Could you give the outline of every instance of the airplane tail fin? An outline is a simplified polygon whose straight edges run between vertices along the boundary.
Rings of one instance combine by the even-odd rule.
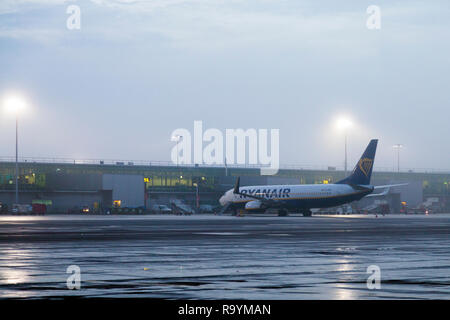
[[[377,139],[372,139],[360,159],[356,165],[351,175],[342,180],[337,182],[337,184],[344,184],[365,185],[369,185],[371,177],[376,150],[378,141]]]

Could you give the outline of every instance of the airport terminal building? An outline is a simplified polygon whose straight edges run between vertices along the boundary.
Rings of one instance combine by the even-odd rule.
[[[95,163],[69,163],[61,161],[45,162],[27,162],[19,162],[19,184],[20,204],[43,203],[47,205],[49,212],[65,213],[74,208],[86,206],[100,212],[112,207],[149,209],[153,204],[167,204],[176,199],[193,206],[198,203],[216,206],[223,192],[233,187],[236,177],[241,176],[241,185],[288,184],[312,184],[333,183],[344,177],[344,172],[331,167],[327,170],[281,169],[276,176],[261,176],[259,168],[231,167],[221,167],[194,165],[190,166],[178,166],[170,164],[161,164],[126,162],[118,162],[106,163],[102,160]],[[396,188],[390,191],[392,206],[396,212],[401,202],[407,203],[409,207],[417,207],[428,199],[433,199],[442,211],[450,211],[450,173],[389,172],[373,171],[372,184],[379,185],[408,182],[408,186]],[[15,198],[15,162],[0,162],[0,202],[12,206]]]

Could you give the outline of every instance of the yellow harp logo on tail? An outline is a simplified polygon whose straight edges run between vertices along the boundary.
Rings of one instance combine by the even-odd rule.
[[[364,174],[367,178],[373,164],[373,159],[365,158],[361,158],[358,164],[358,165],[360,169]]]

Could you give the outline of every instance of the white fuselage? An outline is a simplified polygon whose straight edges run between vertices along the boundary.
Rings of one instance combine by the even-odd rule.
[[[358,190],[346,184],[316,184],[312,185],[277,185],[255,186],[250,186],[240,187],[239,190],[242,193],[277,201],[280,201],[291,207],[302,206],[313,208],[319,208],[332,206],[341,203],[350,202],[351,199],[361,198],[365,195],[371,192]],[[237,205],[244,204],[248,202],[255,201],[255,198],[250,197],[240,194],[234,194],[233,189],[229,189],[219,200],[221,205],[233,204]]]

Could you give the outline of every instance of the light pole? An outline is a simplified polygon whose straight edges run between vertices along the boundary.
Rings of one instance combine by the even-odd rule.
[[[225,156],[224,160],[225,170],[225,176],[228,176],[227,159]]]
[[[344,151],[345,155],[344,166],[345,176],[347,176],[347,157],[348,159],[347,152],[347,147],[348,133],[348,129],[352,126],[352,122],[347,118],[346,117],[342,117],[337,120],[337,126],[339,129],[344,131]]]
[[[397,149],[397,171],[399,174],[400,170],[400,149],[404,146],[401,144],[396,144],[392,147],[395,149]]]
[[[16,141],[15,146],[15,204],[19,204],[19,189],[18,182],[19,184],[18,177],[19,173],[18,156],[18,129],[19,115],[22,110],[26,107],[26,103],[22,97],[16,96],[9,96],[5,101],[5,106],[8,112],[15,114],[15,122],[16,126],[15,131],[15,137]]]
[[[19,204],[19,199],[18,180],[18,114],[16,114],[16,139],[15,166],[15,198],[16,204]]]
[[[196,183],[194,183],[195,188],[196,186],[196,207],[198,213],[199,207],[199,184],[197,181]]]
[[[345,175],[347,175],[347,161],[348,163],[347,158],[347,137],[348,133],[346,128],[344,130],[346,131],[344,132],[345,138],[345,163],[344,167]]]

